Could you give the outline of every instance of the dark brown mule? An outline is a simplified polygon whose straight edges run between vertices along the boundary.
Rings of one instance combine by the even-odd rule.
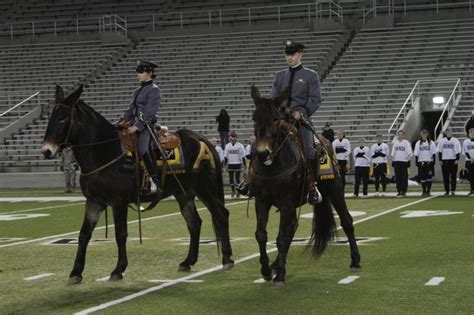
[[[306,203],[307,187],[307,175],[306,162],[301,147],[296,137],[292,135],[294,132],[287,122],[282,122],[283,117],[279,109],[280,105],[288,96],[288,89],[275,99],[262,98],[257,88],[252,86],[251,94],[255,104],[255,109],[253,116],[256,141],[256,151],[252,162],[254,171],[250,188],[255,197],[255,203],[257,219],[257,227],[255,235],[259,246],[260,254],[261,273],[266,281],[272,280],[272,270],[275,275],[273,279],[275,285],[280,286],[285,282],[287,255],[297,227],[297,207]],[[351,245],[351,268],[360,268],[359,264],[360,258],[355,240],[351,217],[346,207],[340,177],[325,181],[320,184],[320,190],[323,196],[323,203],[314,206],[313,226],[311,240],[312,252],[316,258],[322,255],[327,246],[333,238],[335,233],[335,223],[332,210],[331,203],[336,207]],[[277,240],[278,256],[270,267],[266,247],[268,239],[266,228],[269,216],[269,212],[272,205],[278,209],[280,216],[280,224]]]
[[[73,269],[70,274],[70,284],[81,283],[87,247],[102,211],[108,206],[112,207],[115,226],[115,235],[118,248],[118,262],[111,274],[111,280],[121,280],[128,263],[126,251],[128,205],[137,201],[137,181],[133,173],[123,172],[124,158],[123,151],[114,125],[79,99],[82,92],[82,86],[67,97],[63,96],[63,90],[57,85],[55,105],[50,116],[42,147],[42,152],[46,158],[51,159],[66,145],[71,145],[82,172],[89,176],[81,176],[80,181],[81,188],[86,200],[84,220],[80,231],[78,249]],[[167,176],[165,184],[163,198],[173,195],[178,202],[190,234],[190,244],[187,258],[179,264],[179,269],[187,272],[197,261],[198,257],[201,221],[194,202],[195,195],[204,203],[210,212],[217,239],[221,243],[223,267],[227,269],[233,267],[232,251],[229,239],[229,230],[228,221],[229,211],[225,208],[221,167],[216,162],[214,168],[209,161],[204,161],[195,167],[195,163],[199,156],[202,145],[207,146],[216,161],[220,160],[213,147],[207,140],[198,134],[188,130],[180,130],[176,132],[181,139],[185,166],[184,173],[177,175],[184,188],[185,194],[180,188],[177,181],[171,176]]]

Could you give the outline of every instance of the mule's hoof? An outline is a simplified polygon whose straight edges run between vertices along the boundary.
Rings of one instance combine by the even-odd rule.
[[[229,270],[233,268],[234,266],[234,262],[231,262],[223,264],[223,270]]]
[[[68,285],[73,285],[80,284],[82,281],[82,277],[76,276],[72,276],[74,277],[70,277],[68,281]]]
[[[118,281],[123,279],[123,275],[121,274],[111,274],[109,281]]]
[[[360,267],[355,267],[351,266],[350,268],[351,272],[357,272],[361,271],[361,267],[359,266]]]
[[[273,281],[273,282],[274,287],[281,288],[279,287],[283,287],[285,286],[285,282],[283,281]]]
[[[191,271],[191,267],[188,265],[180,265],[178,269],[179,272],[189,272]]]
[[[274,278],[271,276],[263,276],[263,279],[266,281],[270,281]]]

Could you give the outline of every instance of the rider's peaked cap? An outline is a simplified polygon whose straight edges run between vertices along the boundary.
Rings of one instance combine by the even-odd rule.
[[[145,71],[150,72],[157,68],[159,66],[151,61],[141,60],[137,62],[137,66],[136,71]]]
[[[285,54],[293,54],[297,52],[304,52],[305,46],[302,44],[289,40],[286,42],[285,49]]]

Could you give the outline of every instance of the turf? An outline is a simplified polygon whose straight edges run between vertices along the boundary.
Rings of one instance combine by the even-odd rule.
[[[338,285],[338,281],[350,274],[348,246],[335,245],[317,262],[309,258],[302,246],[292,245],[288,261],[287,285],[277,290],[270,283],[254,284],[254,280],[260,278],[258,258],[236,265],[232,271],[220,271],[198,277],[204,283],[182,283],[107,309],[101,313],[174,314],[204,314],[319,313],[355,314],[380,313],[406,313],[419,314],[474,313],[472,270],[474,258],[473,243],[474,206],[472,198],[460,197],[443,198],[439,197],[358,224],[355,231],[358,236],[386,237],[380,240],[360,246],[363,270],[356,275],[362,277],[349,285]],[[187,246],[173,239],[188,237],[186,227],[174,201],[160,203],[159,208],[143,215],[147,218],[173,213],[177,214],[143,222],[145,242],[141,246],[135,239],[138,235],[137,223],[130,223],[128,248],[129,266],[122,282],[96,282],[95,279],[109,274],[116,264],[116,247],[114,243],[93,244],[89,246],[83,284],[76,286],[66,286],[68,274],[72,266],[76,249],[76,245],[44,245],[45,241],[0,248],[0,313],[69,314],[158,285],[146,282],[151,279],[176,279],[187,274],[177,272],[178,263],[186,256]],[[50,213],[49,217],[15,221],[0,221],[0,237],[23,237],[29,239],[77,231],[81,225],[83,205],[71,205],[65,202],[47,203],[0,203],[1,212],[16,211],[64,204],[68,207],[34,211],[30,213]],[[232,237],[245,239],[233,241],[234,257],[239,259],[258,252],[254,238],[255,220],[251,205],[249,219],[246,214],[246,203],[230,205]],[[367,212],[355,220],[419,200],[418,198],[348,199],[349,209]],[[220,265],[220,258],[214,245],[201,245],[200,259],[193,272]],[[400,211],[418,210],[464,211],[458,215],[408,219],[400,218]],[[208,211],[202,210],[203,230],[201,237],[213,237]],[[297,237],[307,237],[311,228],[311,220],[301,218]],[[269,225],[269,236],[272,241],[276,236],[278,214],[272,213]],[[47,272],[56,273],[51,277],[29,282],[22,278]],[[446,281],[435,287],[424,286],[429,279],[436,276],[446,277]],[[94,238],[105,238],[101,229],[94,234]],[[129,220],[136,220],[136,213],[130,212]],[[310,212],[310,207],[303,207],[302,214]],[[76,232],[66,237],[78,237]]]

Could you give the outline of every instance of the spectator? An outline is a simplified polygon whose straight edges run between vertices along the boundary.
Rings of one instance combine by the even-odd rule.
[[[229,141],[229,134],[230,118],[226,110],[225,109],[221,109],[219,115],[215,118],[218,123],[218,132],[219,132],[221,148],[224,150],[226,145]]]
[[[396,197],[401,197],[406,196],[408,185],[408,170],[410,166],[410,162],[412,155],[412,150],[411,145],[409,141],[405,139],[405,132],[402,130],[398,130],[398,139],[393,140],[393,145],[391,154],[392,158],[392,167],[394,167],[396,180],[396,185],[398,193]]]
[[[414,154],[416,162],[418,169],[418,177],[422,186],[423,191],[422,196],[430,196],[430,192],[432,183],[432,177],[434,174],[434,170],[436,151],[436,147],[434,143],[430,138],[429,133],[426,129],[422,129],[420,135],[420,140],[417,141],[415,145]]]
[[[232,191],[232,199],[235,196],[239,197],[240,195],[238,191],[236,191],[236,187],[240,182],[240,175],[243,168],[246,165],[245,152],[243,145],[236,140],[237,136],[233,131],[229,138],[230,140],[225,147],[224,153],[225,163],[228,167],[229,176],[229,180]]]
[[[211,140],[211,144],[213,145],[217,152],[219,157],[219,160],[222,166],[224,163],[224,152],[222,148],[218,143],[218,140],[216,138],[212,138]]]
[[[368,192],[368,186],[370,166],[371,157],[370,156],[370,151],[369,147],[365,146],[365,140],[360,138],[358,147],[354,148],[353,153],[355,172],[354,197],[358,197],[359,193],[359,187],[362,179],[363,185],[363,196],[367,198]]]
[[[346,182],[345,177],[350,168],[350,163],[349,163],[351,151],[351,146],[349,141],[345,137],[345,133],[343,129],[339,129],[337,132],[337,139],[332,142],[332,145],[335,152],[341,178],[343,187],[345,187]]]
[[[469,138],[464,140],[463,145],[463,154],[465,155],[466,159],[466,169],[468,170],[469,176],[470,188],[470,192],[467,196],[474,196],[474,127],[473,127],[469,129]]]
[[[322,132],[322,135],[332,143],[334,141],[335,135],[334,131],[330,126],[329,122],[325,122],[327,123],[325,124]]]
[[[65,181],[66,188],[65,193],[72,193],[75,191],[76,183],[76,170],[78,169],[78,165],[74,156],[73,149],[69,146],[64,148],[61,155],[61,169],[64,173]]]
[[[389,148],[387,144],[383,140],[383,136],[379,134],[375,137],[377,137],[377,143],[372,145],[370,155],[372,160],[373,166],[373,172],[375,180],[375,191],[376,191],[375,195],[378,196],[380,195],[379,190],[380,184],[381,182],[383,194],[386,190],[386,185],[387,179],[386,181],[387,169],[387,160],[389,153]]]
[[[465,125],[465,129],[467,137],[469,137],[469,130],[472,128],[474,128],[474,109],[471,114],[471,116],[468,120]]]
[[[445,196],[449,195],[451,188],[451,195],[455,195],[458,164],[459,158],[460,160],[461,147],[460,143],[458,139],[452,136],[452,129],[448,128],[446,131],[445,136],[439,141],[438,145],[437,150],[439,154],[439,159],[441,163],[442,172],[445,191]]]

